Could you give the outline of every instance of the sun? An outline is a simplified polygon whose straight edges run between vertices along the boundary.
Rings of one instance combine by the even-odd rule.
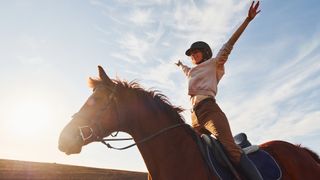
[[[50,122],[49,120],[52,114],[50,110],[51,109],[45,101],[38,100],[32,99],[34,100],[28,100],[20,101],[16,103],[13,107],[10,108],[10,111],[9,116],[7,120],[7,127],[10,132],[10,133],[14,133],[16,135],[20,135],[26,137],[36,136],[46,131],[46,129],[50,128]]]

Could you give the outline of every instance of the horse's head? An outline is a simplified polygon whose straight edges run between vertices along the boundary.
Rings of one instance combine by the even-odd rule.
[[[94,89],[92,94],[85,103],[79,111],[73,116],[71,121],[63,130],[60,135],[59,142],[59,149],[67,154],[71,154],[80,153],[83,146],[89,143],[96,141],[101,141],[105,137],[110,135],[114,131],[118,130],[120,124],[117,120],[118,116],[117,111],[116,85],[107,75],[101,66],[98,66],[99,72],[99,79],[90,79],[89,85]]]

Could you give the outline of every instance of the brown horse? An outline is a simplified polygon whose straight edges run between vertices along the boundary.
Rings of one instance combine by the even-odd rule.
[[[137,146],[144,160],[149,172],[149,179],[164,180],[189,180],[219,179],[216,175],[212,174],[207,166],[198,146],[194,138],[194,132],[184,121],[179,113],[181,109],[171,105],[165,96],[154,91],[146,91],[140,87],[137,83],[128,83],[117,80],[112,80],[108,77],[103,68],[99,66],[99,79],[89,79],[89,84],[93,89],[93,93],[88,99],[79,112],[74,115],[72,121],[65,127],[61,133],[59,141],[59,149],[67,154],[71,154],[80,153],[81,147],[95,141],[101,141],[113,132],[121,131],[130,134],[137,143]],[[304,179],[308,180],[315,179],[320,179],[320,169],[319,158],[316,154],[305,148],[281,141],[271,141],[259,146],[270,154],[276,159],[282,170],[282,179]]]

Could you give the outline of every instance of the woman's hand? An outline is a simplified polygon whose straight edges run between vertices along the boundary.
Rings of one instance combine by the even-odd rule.
[[[253,1],[249,9],[248,14],[248,19],[251,20],[255,18],[255,16],[262,10],[258,10],[259,6],[259,0],[254,6],[254,2],[256,1]]]
[[[174,63],[178,66],[182,65],[181,61],[179,59],[177,63]]]

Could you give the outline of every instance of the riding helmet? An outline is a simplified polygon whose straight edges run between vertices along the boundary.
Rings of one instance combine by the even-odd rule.
[[[205,42],[201,41],[197,41],[196,43],[195,41],[185,53],[188,56],[190,56],[192,51],[197,49],[201,51],[203,55],[203,59],[204,61],[210,59],[212,56],[212,51],[209,45]]]

